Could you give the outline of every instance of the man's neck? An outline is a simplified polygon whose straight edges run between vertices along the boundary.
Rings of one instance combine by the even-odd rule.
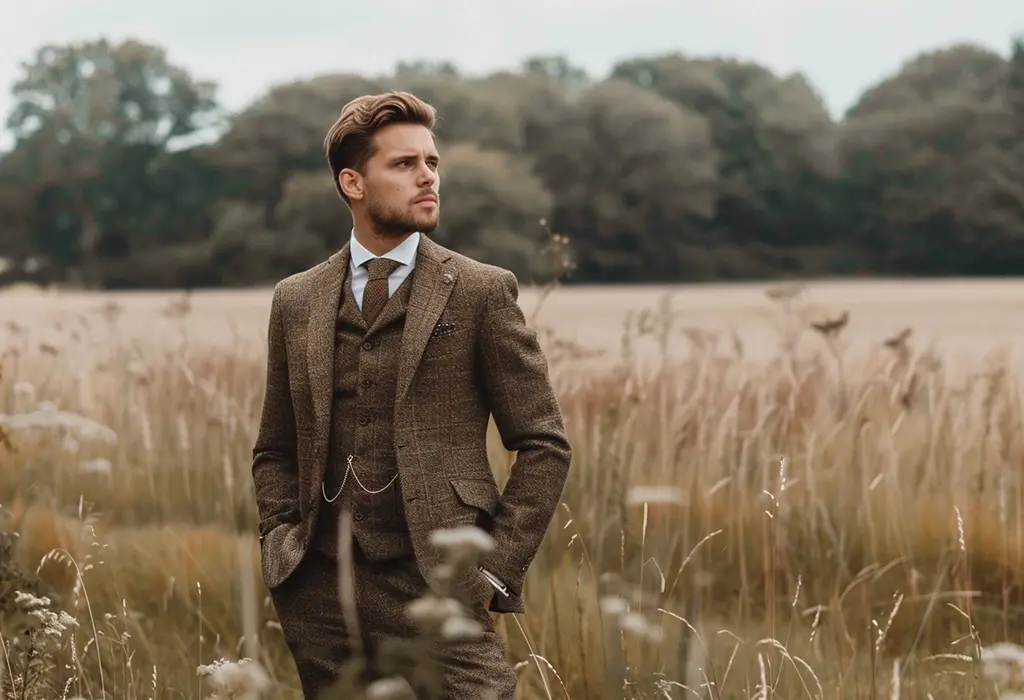
[[[363,247],[376,256],[380,256],[384,255],[400,245],[414,233],[412,233],[396,236],[382,236],[374,232],[367,234],[365,227],[354,226],[353,230],[353,234],[355,238]]]

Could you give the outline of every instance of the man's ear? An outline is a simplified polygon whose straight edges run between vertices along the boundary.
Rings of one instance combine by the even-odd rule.
[[[342,191],[350,200],[361,200],[364,196],[364,182],[362,176],[354,170],[349,168],[345,168],[338,174],[338,181]]]

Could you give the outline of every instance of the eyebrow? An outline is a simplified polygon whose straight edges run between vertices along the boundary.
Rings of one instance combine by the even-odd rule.
[[[392,163],[410,159],[415,159],[419,156],[414,153],[403,153],[395,156],[390,159]],[[440,158],[439,154],[429,154],[425,159],[429,161],[439,161]]]

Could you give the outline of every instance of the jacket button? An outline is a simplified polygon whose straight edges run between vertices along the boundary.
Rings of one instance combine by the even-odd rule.
[[[362,513],[358,512],[354,514],[354,519],[357,521],[361,521],[365,518],[364,517]]]
[[[371,379],[365,379],[361,381],[364,388],[368,388],[372,386],[373,382]]]
[[[364,350],[371,350],[373,347],[373,343],[370,341],[365,341],[362,346]]]
[[[364,426],[369,424],[371,420],[367,417],[364,416],[359,418],[359,424]]]

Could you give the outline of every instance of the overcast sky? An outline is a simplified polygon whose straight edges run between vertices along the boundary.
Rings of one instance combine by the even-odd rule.
[[[802,70],[821,92],[833,113],[839,115],[865,87],[894,71],[908,56],[959,41],[975,42],[1006,54],[1012,34],[1024,30],[1024,0],[426,0],[179,0],[0,0],[0,113],[5,119],[11,108],[10,86],[18,74],[18,65],[43,43],[72,41],[105,36],[114,40],[133,37],[165,46],[172,61],[185,66],[197,76],[218,81],[222,103],[230,109],[242,107],[274,83],[324,73],[349,71],[375,73],[387,71],[399,60],[446,59],[473,73],[514,66],[527,55],[560,52],[597,75],[605,73],[617,60],[639,54],[679,51],[693,55],[729,55],[755,60],[782,74]]]

